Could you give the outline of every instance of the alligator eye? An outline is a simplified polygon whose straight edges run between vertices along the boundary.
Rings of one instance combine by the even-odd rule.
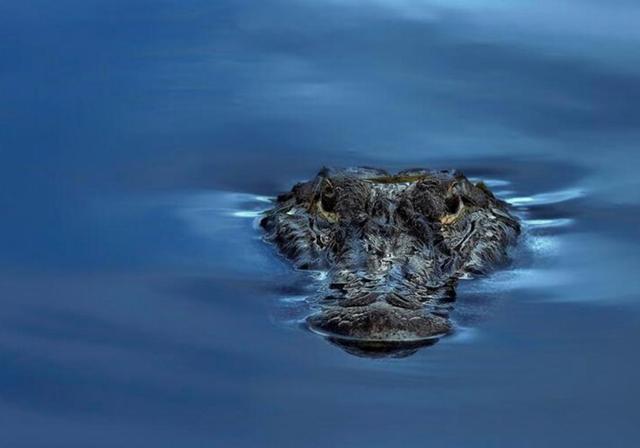
[[[334,188],[331,184],[327,183],[324,187],[321,194],[321,204],[324,211],[329,212],[334,212],[337,201],[337,195]]]
[[[450,196],[445,199],[445,204],[447,211],[448,214],[456,214],[459,210],[461,203],[460,197],[456,195],[452,196]]]

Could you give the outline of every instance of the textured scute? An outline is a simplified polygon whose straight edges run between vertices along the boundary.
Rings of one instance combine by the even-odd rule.
[[[359,179],[347,177],[336,177],[332,182],[335,186],[335,190],[338,200],[335,207],[335,211],[343,219],[366,219],[365,213],[368,211],[370,197],[368,185],[365,181]]]
[[[261,221],[266,240],[273,243],[298,269],[322,269],[327,271],[326,284],[319,284],[318,312],[308,319],[309,326],[320,332],[343,338],[382,341],[395,341],[422,339],[448,332],[451,328],[447,316],[458,279],[473,274],[485,274],[506,261],[508,247],[516,243],[520,224],[509,212],[507,205],[494,197],[484,184],[473,185],[461,172],[412,169],[393,174],[374,168],[352,168],[341,170],[325,168],[312,180],[295,185],[291,192],[282,194]]]

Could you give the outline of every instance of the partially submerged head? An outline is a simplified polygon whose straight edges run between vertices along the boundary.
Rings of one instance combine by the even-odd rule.
[[[518,221],[510,215],[505,204],[499,200],[481,183],[475,185],[459,172],[416,170],[407,170],[394,175],[376,169],[356,168],[343,170],[324,169],[312,180],[295,185],[290,192],[279,196],[273,209],[267,212],[261,223],[270,241],[299,269],[326,270],[328,278],[318,312],[308,318],[308,324],[314,330],[328,336],[372,344],[425,341],[450,331],[446,302],[454,297],[457,279],[465,275],[484,273],[505,259],[507,247],[514,242],[519,231]]]

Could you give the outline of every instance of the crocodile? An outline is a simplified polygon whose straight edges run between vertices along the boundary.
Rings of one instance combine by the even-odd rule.
[[[343,169],[323,168],[312,180],[295,184],[289,192],[279,195],[260,221],[265,240],[273,244],[299,270],[319,271],[324,279],[318,282],[312,313],[306,318],[307,328],[359,353],[389,353],[429,344],[454,331],[450,317],[459,280],[486,275],[509,261],[509,248],[516,244],[520,230],[519,220],[510,213],[508,204],[497,198],[483,182],[471,182],[461,171],[453,170],[411,169],[393,173],[373,168],[358,167]]]

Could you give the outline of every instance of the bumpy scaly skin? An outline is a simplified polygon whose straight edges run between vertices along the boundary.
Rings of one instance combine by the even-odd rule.
[[[266,213],[261,222],[267,236],[298,269],[327,270],[327,281],[318,300],[319,310],[306,320],[311,329],[333,337],[373,343],[410,343],[440,336],[452,330],[448,315],[458,279],[473,274],[483,274],[505,261],[507,248],[515,242],[520,231],[518,221],[509,213],[507,205],[494,197],[484,184],[472,184],[461,172],[410,170],[391,175],[384,171],[367,168],[352,168],[343,170],[323,169],[313,180],[295,185],[291,192],[279,196],[274,207]]]

